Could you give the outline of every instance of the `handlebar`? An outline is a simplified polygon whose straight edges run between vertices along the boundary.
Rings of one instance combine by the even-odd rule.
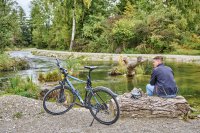
[[[56,63],[60,70],[62,74],[67,75],[68,74],[67,70],[63,68],[60,64],[59,60],[56,58],[57,63]]]

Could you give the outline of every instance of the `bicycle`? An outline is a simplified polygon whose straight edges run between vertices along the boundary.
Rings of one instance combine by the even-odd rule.
[[[46,112],[53,115],[60,115],[65,113],[71,109],[75,105],[77,105],[81,107],[85,107],[85,108],[90,110],[90,112],[93,117],[93,119],[90,125],[91,127],[95,119],[102,124],[109,125],[113,124],[114,123],[118,120],[120,113],[119,107],[118,103],[116,99],[117,95],[109,89],[105,87],[101,86],[93,88],[92,85],[91,77],[91,73],[95,68],[96,70],[97,66],[87,66],[83,67],[90,70],[87,76],[87,80],[85,81],[69,75],[68,71],[62,67],[61,67],[60,63],[58,59],[56,59],[57,63],[56,63],[59,68],[60,71],[63,76],[63,80],[59,81],[59,85],[54,88],[53,89],[48,91],[44,97],[43,102],[43,106]],[[84,83],[86,83],[85,92],[85,98],[83,99],[77,89],[75,89],[69,78]],[[79,102],[80,103],[76,102],[76,98],[78,98]]]

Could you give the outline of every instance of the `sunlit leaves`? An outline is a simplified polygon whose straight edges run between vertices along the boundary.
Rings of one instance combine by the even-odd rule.
[[[91,5],[92,0],[83,0],[85,6],[89,9]]]

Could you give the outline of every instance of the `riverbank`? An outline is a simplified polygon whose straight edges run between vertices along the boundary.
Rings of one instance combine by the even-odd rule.
[[[66,59],[69,57],[75,57],[73,58],[80,57],[84,57],[88,59],[86,60],[93,61],[114,61],[114,62],[118,61],[120,57],[127,57],[134,60],[136,57],[141,56],[146,59],[151,59],[156,56],[161,55],[159,54],[119,54],[101,53],[93,53],[75,52],[58,51],[50,50],[45,50],[37,49],[33,48],[35,49],[25,49],[30,51],[34,54],[39,56],[56,57],[62,59]],[[162,54],[166,59],[168,61],[182,62],[186,63],[190,63],[192,62],[200,64],[200,56],[184,55],[168,55]]]
[[[3,71],[11,71],[24,70],[29,68],[30,67],[27,60],[19,58],[11,58],[8,54],[4,53],[5,54],[0,54],[0,72]]]
[[[0,132],[21,133],[28,133],[26,132],[36,133],[40,132],[45,133],[62,133],[60,132],[67,133],[87,133],[93,132],[100,133],[100,132],[107,133],[128,133],[137,132],[160,133],[160,132],[167,133],[192,133],[199,132],[200,124],[200,119],[190,120],[186,121],[179,119],[155,118],[139,118],[135,119],[125,118],[121,118],[114,124],[109,126],[103,125],[95,121],[92,127],[88,127],[92,120],[92,117],[89,111],[84,109],[74,109],[62,115],[58,116],[53,116],[48,114],[43,110],[42,105],[42,101],[23,97],[14,95],[8,96],[0,96]]]

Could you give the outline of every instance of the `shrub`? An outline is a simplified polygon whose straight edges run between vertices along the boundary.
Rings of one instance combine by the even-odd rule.
[[[30,67],[28,63],[29,62],[23,59],[17,58],[10,58],[7,54],[3,53],[5,54],[0,54],[0,71],[9,71],[18,70],[22,70],[26,69]]]
[[[38,81],[39,80],[41,82],[52,82],[61,80],[61,75],[58,70],[54,70],[54,71],[49,72],[45,74],[43,73],[39,73]]]
[[[132,31],[135,25],[135,23],[130,19],[123,18],[125,19],[121,19],[115,23],[113,28],[112,31],[112,36],[117,46],[115,47],[123,47],[121,48],[125,49],[130,41],[134,36],[134,32]]]
[[[0,54],[0,71],[13,70],[14,60],[10,58],[7,54]]]
[[[124,62],[123,59],[123,57],[121,55],[118,61],[118,65],[113,69],[117,69],[117,71],[123,74],[125,74],[127,71],[127,67]]]

